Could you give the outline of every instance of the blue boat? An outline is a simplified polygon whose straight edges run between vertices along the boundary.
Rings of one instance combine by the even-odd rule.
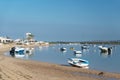
[[[17,47],[13,47],[12,49],[11,47],[10,54],[11,56],[16,57],[24,57],[25,55],[25,49],[23,48]]]
[[[89,62],[86,60],[78,58],[69,58],[68,61],[69,64],[76,67],[85,68],[89,68],[88,65],[89,67]]]

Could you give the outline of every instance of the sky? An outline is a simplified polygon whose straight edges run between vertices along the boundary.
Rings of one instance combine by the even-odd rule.
[[[0,36],[6,36],[4,35],[10,36],[10,37],[15,39],[20,38],[24,38],[26,32],[30,32],[34,34],[36,39],[48,41],[62,41],[60,40],[67,41],[80,41],[99,40],[120,40],[119,36],[120,32],[120,6],[120,0],[0,0]]]

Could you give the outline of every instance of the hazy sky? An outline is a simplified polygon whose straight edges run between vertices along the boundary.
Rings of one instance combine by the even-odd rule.
[[[120,31],[120,0],[0,0],[0,36],[6,35],[10,36],[13,38],[25,37],[24,36],[26,32],[31,32],[36,35],[36,38],[42,40],[51,41],[51,40],[55,41],[64,40],[76,41],[83,40],[116,40],[120,39],[119,37]]]

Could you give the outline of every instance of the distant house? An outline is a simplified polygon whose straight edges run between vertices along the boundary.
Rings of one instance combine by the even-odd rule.
[[[15,43],[19,45],[22,45],[23,44],[23,40],[21,39],[18,39],[14,40]]]
[[[0,37],[0,43],[10,43],[14,41],[11,39],[9,39],[5,37]]]
[[[36,43],[43,46],[48,46],[50,44],[48,42],[40,41]]]

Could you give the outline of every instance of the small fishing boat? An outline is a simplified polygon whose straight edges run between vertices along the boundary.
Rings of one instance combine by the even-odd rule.
[[[33,53],[33,48],[25,48],[25,54],[28,55],[32,55]]]
[[[70,50],[74,50],[74,47],[70,47]]]
[[[63,47],[59,49],[61,50],[59,51],[66,52],[67,50],[67,49]]]
[[[69,64],[76,67],[83,68],[88,68],[89,64],[90,63],[86,60],[78,58],[69,58],[68,61]]]
[[[84,49],[89,49],[89,46],[88,45],[85,45],[81,46],[82,51]]]
[[[25,49],[23,48],[17,47],[13,47],[12,49],[11,47],[10,54],[12,56],[17,58],[21,57],[20,58],[25,56]]]
[[[80,58],[78,57],[82,57],[82,54],[75,54],[74,53],[75,57]]]
[[[101,51],[101,53],[105,53],[106,52],[111,53],[112,49],[112,47],[108,47],[98,46]]]
[[[82,52],[78,50],[74,50],[74,54],[81,54]]]

